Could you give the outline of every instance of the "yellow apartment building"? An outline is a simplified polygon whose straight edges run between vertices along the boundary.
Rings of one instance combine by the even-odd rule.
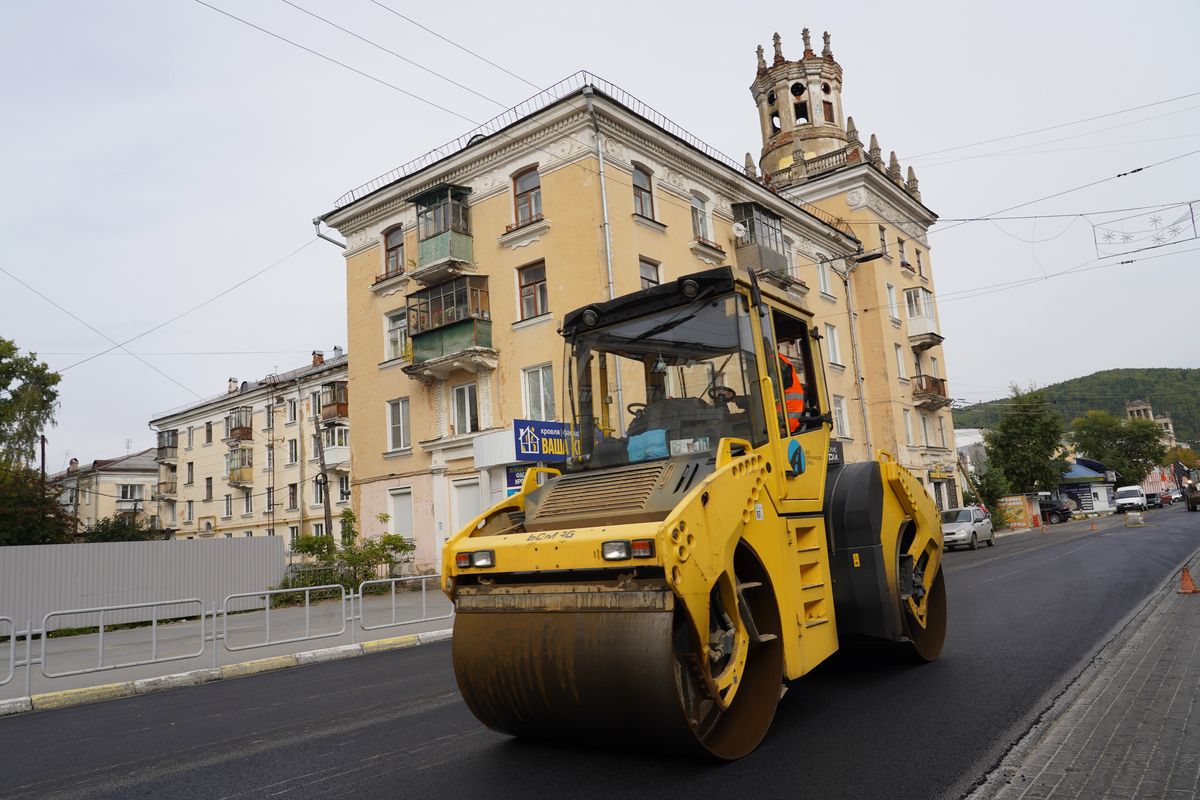
[[[67,470],[49,476],[48,480],[60,490],[59,501],[68,515],[74,520],[74,533],[80,535],[99,520],[114,516],[131,515],[140,521],[156,522],[156,508],[153,498],[158,472],[154,448],[111,459],[98,459],[85,466],[80,466],[78,459],[72,458]]]
[[[338,535],[340,509],[348,507],[351,495],[348,379],[348,357],[336,347],[331,358],[316,350],[310,365],[287,372],[269,375],[257,381],[230,381],[224,394],[159,415],[149,423],[157,433],[155,497],[162,525],[174,531],[176,538],[287,536],[289,544],[299,536],[326,534],[325,493],[329,494],[333,534]],[[321,469],[322,449],[326,470]]]
[[[919,426],[911,384],[918,374],[913,354],[906,355],[904,381],[875,379],[897,358],[887,345],[913,346],[903,308],[858,314],[852,326],[839,271],[853,265],[849,279],[858,308],[885,288],[869,285],[890,264],[898,299],[921,279],[906,280],[897,256],[868,263],[851,219],[858,210],[832,194],[814,193],[818,180],[788,192],[759,178],[756,164],[728,158],[614,85],[580,72],[480,128],[345,195],[320,220],[345,235],[349,347],[356,353],[350,368],[354,507],[368,536],[390,531],[415,538],[417,568],[436,569],[441,546],[456,529],[507,492],[521,464],[514,443],[514,420],[571,420],[564,393],[564,347],[557,331],[565,312],[725,263],[752,269],[817,313],[825,373],[833,395],[828,413],[849,461],[868,457],[868,432],[858,420],[867,408],[871,447],[891,447],[928,477],[922,445],[896,447],[898,422],[908,412]],[[629,422],[620,373],[613,372],[604,398],[618,430]],[[912,198],[872,166],[880,182]],[[864,379],[856,380],[854,350]],[[935,216],[917,202],[930,224]]]

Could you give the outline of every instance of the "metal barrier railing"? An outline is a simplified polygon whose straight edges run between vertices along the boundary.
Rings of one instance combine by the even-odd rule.
[[[197,598],[183,599],[80,609],[53,611],[43,617],[41,628],[40,662],[42,674],[49,679],[105,671],[126,667],[131,667],[199,657],[203,654],[205,647],[203,602]],[[47,642],[50,630],[49,622],[51,618],[60,616],[94,614],[99,614],[97,643],[97,662],[95,666],[57,672],[48,671],[47,654]],[[106,623],[104,617],[106,613],[143,608],[151,609],[151,658],[105,664],[104,648]],[[184,614],[178,616],[185,617],[197,616],[200,621],[199,649],[194,652],[186,652],[168,656],[160,656],[158,651],[159,609],[165,606],[177,606],[188,607],[194,605],[199,609],[196,615]]]
[[[8,671],[6,675],[0,679],[0,687],[11,681],[15,675],[17,663],[16,660],[16,647],[17,635],[16,626],[13,620],[8,617],[0,617],[0,635],[4,634],[4,623],[7,623],[9,649],[8,664]]]
[[[428,621],[447,619],[453,616],[453,605],[447,614],[432,617],[428,616],[428,605],[426,595],[429,580],[440,581],[440,575],[424,575],[419,576],[402,577],[364,581],[359,586],[357,594],[359,606],[358,621],[362,630],[368,631]],[[387,622],[368,625],[366,621],[366,587],[389,585],[391,620]],[[416,582],[420,580],[420,618],[415,620],[397,620],[397,586],[402,583]]]
[[[347,595],[344,587],[337,584],[327,584],[322,586],[287,589],[270,590],[255,592],[232,594],[226,597],[220,612],[222,619],[222,638],[228,651],[242,651],[270,645],[276,645],[340,635],[346,631],[346,607]],[[232,599],[250,599],[265,598],[265,641],[244,645],[231,645],[228,634],[229,614],[227,610]],[[275,640],[271,639],[271,625],[272,597],[282,595],[294,595],[304,593],[305,627],[305,635]],[[315,634],[311,634],[311,594],[319,591],[337,592],[341,608],[341,626],[338,630]]]
[[[33,667],[39,664],[41,676],[50,680],[86,674],[203,657],[211,642],[211,667],[217,668],[220,661],[218,639],[223,641],[225,651],[234,652],[340,636],[348,632],[353,643],[359,630],[364,632],[453,618],[455,612],[451,603],[445,612],[429,600],[428,591],[431,581],[436,589],[440,578],[437,574],[367,580],[349,592],[339,584],[238,593],[227,596],[221,605],[205,608],[202,600],[194,598],[54,611],[43,616],[40,629],[27,619],[22,630],[11,617],[0,616],[0,637],[8,632],[7,649],[0,640],[0,687],[9,683],[23,670],[25,697],[33,692]],[[56,619],[73,615],[99,615],[94,636],[95,660],[86,666],[55,671],[53,661],[67,656],[46,645]],[[146,646],[135,634],[114,638],[115,617],[121,612],[149,608],[149,657],[115,659],[107,650]],[[280,595],[303,596],[303,634],[272,638],[276,630],[298,631],[299,625],[295,618],[272,624],[272,619],[294,608],[277,605]],[[195,623],[199,630],[196,634],[163,635],[164,624],[182,619]],[[249,625],[260,614],[263,628],[261,639],[240,644],[230,639],[246,635]],[[332,595],[325,615],[314,614],[324,594]],[[336,616],[340,625],[321,630],[320,621]],[[261,607],[243,607],[246,601],[261,601]],[[185,626],[171,625],[170,631],[179,634]],[[70,635],[60,641],[77,643],[80,639]],[[406,587],[418,583],[420,591],[409,591]],[[372,620],[372,612],[378,612],[382,621]],[[7,669],[3,664],[5,648],[8,654]],[[381,602],[366,604],[369,598],[378,598]],[[170,606],[170,617],[160,613]]]

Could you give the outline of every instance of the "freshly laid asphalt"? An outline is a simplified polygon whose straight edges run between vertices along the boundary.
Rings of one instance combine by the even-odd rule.
[[[951,629],[941,660],[925,666],[866,663],[859,657],[840,654],[791,686],[764,745],[741,761],[724,765],[615,750],[595,750],[515,740],[480,727],[458,697],[446,643],[322,664],[91,705],[0,718],[0,797],[203,798],[393,796],[431,798],[492,797],[670,797],[712,795],[873,799],[961,797],[982,780],[1092,657],[1200,545],[1200,516],[1175,507],[1149,513],[1145,528],[1124,528],[1120,518],[1103,519],[1095,532],[1083,521],[1001,538],[995,547],[946,554]]]

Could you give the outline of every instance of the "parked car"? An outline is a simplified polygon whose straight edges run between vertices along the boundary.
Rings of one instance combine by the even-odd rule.
[[[1183,498],[1183,494],[1181,490],[1175,489],[1177,490],[1173,490],[1169,493],[1170,501],[1172,503],[1181,501]]]
[[[1159,493],[1151,492],[1146,494],[1146,502],[1147,508],[1163,508],[1163,498]]]
[[[1117,512],[1138,511],[1145,511],[1147,507],[1147,501],[1145,493],[1141,486],[1133,485],[1118,488],[1115,495],[1115,504]]]
[[[1071,506],[1067,501],[1060,499],[1041,499],[1039,502],[1041,515],[1044,521],[1051,524],[1058,524],[1070,520],[1073,514]]]
[[[1174,502],[1171,492],[1167,491],[1160,494],[1161,501],[1164,505],[1168,505]]]
[[[966,545],[972,550],[976,550],[982,540],[989,546],[995,545],[995,534],[990,517],[977,507],[970,508],[956,508],[945,510],[941,513],[943,543],[946,549]]]

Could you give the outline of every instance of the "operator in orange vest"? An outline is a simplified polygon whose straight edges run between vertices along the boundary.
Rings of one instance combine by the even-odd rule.
[[[801,419],[804,415],[804,403],[805,387],[801,380],[801,376],[792,363],[785,355],[779,352],[778,356],[781,366],[781,379],[784,401],[784,408],[787,418],[789,435],[796,435],[799,431]]]

